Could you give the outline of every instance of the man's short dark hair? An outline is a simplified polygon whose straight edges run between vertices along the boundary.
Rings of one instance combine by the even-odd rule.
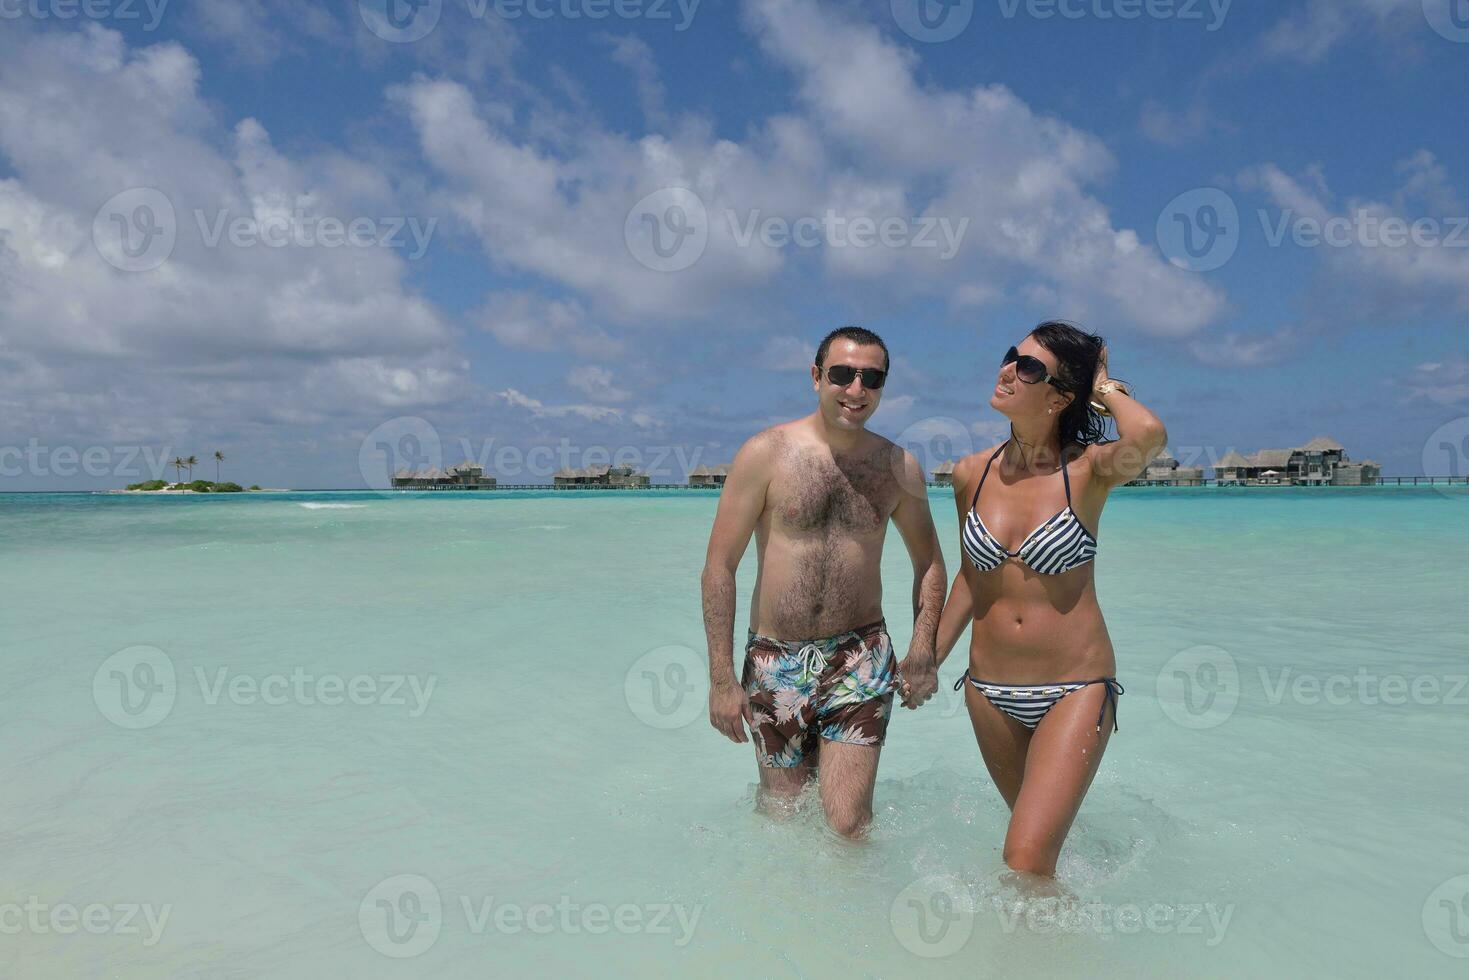
[[[884,356],[884,371],[888,370],[890,363],[889,352],[883,340],[875,333],[860,326],[848,325],[832,331],[821,341],[816,354],[815,365],[820,369],[825,367],[825,360],[831,345],[835,340],[844,338],[863,346],[874,345],[882,349]]]

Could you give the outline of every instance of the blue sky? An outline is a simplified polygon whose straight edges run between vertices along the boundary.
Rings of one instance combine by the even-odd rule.
[[[185,0],[0,0],[0,481],[8,489],[112,487],[144,476],[158,455],[227,453],[226,475],[271,486],[363,486],[394,465],[480,459],[505,482],[545,482],[552,468],[621,458],[678,481],[687,463],[726,461],[745,436],[812,407],[804,366],[827,329],[853,321],[883,333],[898,359],[873,427],[935,456],[987,446],[1004,426],[985,404],[998,355],[1041,318],[1070,317],[1110,339],[1113,367],[1169,425],[1174,454],[1197,462],[1330,434],[1392,474],[1463,472],[1469,434],[1469,149],[1461,101],[1469,71],[1469,0],[1175,0],[920,0],[867,3],[755,0],[740,3],[428,0],[385,21],[385,0],[313,4]],[[803,246],[779,236],[804,227]]]

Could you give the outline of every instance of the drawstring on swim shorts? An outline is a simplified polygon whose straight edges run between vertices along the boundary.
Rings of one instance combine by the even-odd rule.
[[[827,666],[825,655],[821,648],[814,643],[807,643],[800,650],[797,655],[804,669],[814,676],[818,676],[826,670]]]

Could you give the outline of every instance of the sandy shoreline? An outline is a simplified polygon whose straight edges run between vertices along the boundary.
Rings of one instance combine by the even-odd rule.
[[[197,491],[190,489],[131,490],[127,489],[107,490],[97,492],[107,494],[167,495],[215,495],[220,492],[212,491]],[[246,494],[261,493],[277,493],[296,492],[287,488],[264,488],[257,490],[246,490],[225,492]]]

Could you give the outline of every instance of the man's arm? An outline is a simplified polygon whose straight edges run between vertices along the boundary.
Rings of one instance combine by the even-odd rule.
[[[746,442],[735,456],[723,486],[708,546],[701,582],[703,612],[709,656],[711,725],[735,742],[747,742],[743,723],[752,723],[748,701],[733,670],[733,633],[736,593],[735,574],[764,507],[769,478],[769,437],[763,433]]]
[[[902,454],[900,469],[900,498],[892,518],[906,545],[914,570],[913,600],[914,604],[914,629],[907,656],[899,666],[904,706],[916,709],[936,691],[936,636],[945,598],[947,579],[943,556],[928,503],[927,489],[921,468],[911,453],[900,450]]]

